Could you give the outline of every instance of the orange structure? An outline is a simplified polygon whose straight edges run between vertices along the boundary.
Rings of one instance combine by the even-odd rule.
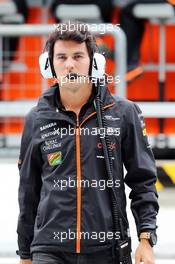
[[[16,58],[14,62],[22,61],[24,63],[26,70],[20,74],[18,71],[7,71],[4,75],[4,84],[1,91],[1,100],[13,100],[34,99],[38,98],[42,91],[42,78],[39,71],[38,62],[38,57],[42,49],[42,36],[29,37],[23,36],[20,39]],[[127,85],[127,98],[134,101],[159,101],[158,73],[155,71],[146,71],[142,77]],[[151,57],[152,63],[158,63],[159,29],[159,25],[151,25],[147,22],[143,41],[141,49],[141,63],[145,64],[149,62]],[[113,53],[114,41],[112,37],[108,35],[104,35],[103,37],[97,39],[98,44],[105,46],[108,51],[107,60],[107,72],[109,75],[113,75],[116,66],[113,60]],[[170,63],[175,62],[174,42],[172,38],[175,34],[175,25],[166,25],[166,61]],[[0,127],[0,133],[21,133],[23,126],[23,122],[18,118],[1,120]],[[165,94],[165,101],[175,101],[175,71],[166,73]],[[38,24],[42,23],[42,13],[41,7],[30,7],[28,19],[27,23]],[[147,132],[150,134],[158,135],[160,133],[159,120],[155,118],[146,118]],[[168,118],[164,120],[163,127],[163,133],[168,136],[174,134],[175,136],[175,118]],[[110,91],[114,94],[114,84],[110,84],[109,87]],[[116,23],[116,16],[118,12],[116,8],[113,22]],[[49,22],[54,24],[54,20],[50,17]]]

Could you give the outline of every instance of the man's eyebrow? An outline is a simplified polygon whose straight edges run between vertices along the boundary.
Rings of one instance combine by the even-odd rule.
[[[66,55],[66,53],[57,53],[54,55],[58,56],[62,55]]]
[[[73,53],[73,55],[82,55],[86,54],[82,51],[78,51],[78,52]],[[62,55],[66,55],[66,53],[65,53],[59,52],[61,53],[57,53],[54,55],[58,56]]]
[[[84,51],[77,51],[72,54],[74,55],[80,54],[84,55],[85,54]],[[67,54],[63,52],[59,52],[54,55],[65,55]]]
[[[85,53],[81,51],[77,51],[79,52],[75,52],[74,55],[75,55],[79,54],[84,55]]]

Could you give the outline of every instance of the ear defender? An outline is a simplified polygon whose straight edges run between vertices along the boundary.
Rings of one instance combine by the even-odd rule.
[[[103,55],[99,53],[95,52],[93,56],[92,63],[91,77],[94,78],[98,78],[96,79],[100,78],[99,79],[104,77],[105,73],[106,60],[104,56],[105,55]]]
[[[39,58],[39,63],[41,75],[46,79],[53,78],[53,75],[51,66],[49,56],[48,57],[48,53],[47,51],[43,53],[42,53]]]
[[[95,52],[93,56],[92,62],[91,66],[92,68],[90,72],[91,72],[91,78],[103,78],[105,74],[106,59],[105,58],[102,54]],[[47,50],[46,52],[42,53],[39,58],[39,62],[40,70],[41,74],[45,79],[54,78],[52,67],[48,54]]]

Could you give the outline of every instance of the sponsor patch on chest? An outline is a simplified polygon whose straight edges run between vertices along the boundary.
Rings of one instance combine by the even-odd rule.
[[[60,151],[52,153],[51,153],[47,155],[47,158],[50,166],[54,166],[59,165],[62,163],[62,152]]]
[[[59,141],[56,139],[52,139],[54,140],[47,140],[45,141],[43,146],[42,149],[44,152],[45,152],[56,149],[56,148],[60,148],[61,146],[61,142],[57,142]]]
[[[40,131],[43,131],[49,128],[55,127],[57,124],[56,122],[52,122],[47,124],[46,124],[40,127]]]

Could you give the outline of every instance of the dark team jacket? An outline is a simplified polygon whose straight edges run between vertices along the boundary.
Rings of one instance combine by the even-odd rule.
[[[123,215],[126,217],[126,204],[124,182],[131,188],[130,196],[131,202],[131,207],[136,223],[138,234],[142,231],[156,228],[156,217],[158,210],[157,193],[155,188],[156,176],[155,162],[146,134],[146,130],[142,114],[138,106],[128,100],[113,97],[105,87],[101,87],[101,98],[104,110],[104,118],[106,122],[106,130],[98,130],[96,110],[94,100],[96,92],[93,92],[88,102],[82,107],[78,119],[74,112],[65,110],[60,101],[58,85],[54,85],[41,96],[36,107],[31,110],[27,116],[22,137],[19,164],[20,179],[19,188],[19,203],[20,211],[17,228],[19,249],[17,253],[22,258],[30,258],[32,253],[37,251],[52,252],[64,251],[68,252],[85,253],[102,250],[111,246],[119,237],[118,233],[113,231],[113,221],[111,203],[110,188],[114,185]],[[105,165],[101,139],[105,133],[109,135],[113,164],[113,181],[109,182]],[[127,173],[124,178],[123,165],[125,166]]]

